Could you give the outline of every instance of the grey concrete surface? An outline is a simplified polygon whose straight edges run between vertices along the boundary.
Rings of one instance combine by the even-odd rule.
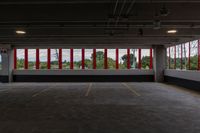
[[[0,133],[200,133],[200,93],[189,91],[189,90],[170,85],[158,83],[38,83],[14,83],[10,84],[0,84]]]

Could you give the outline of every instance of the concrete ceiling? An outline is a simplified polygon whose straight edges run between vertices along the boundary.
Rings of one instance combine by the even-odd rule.
[[[15,46],[22,45],[44,45],[48,46],[57,45],[71,45],[83,47],[93,46],[104,47],[108,46],[113,47],[140,46],[163,45],[171,45],[175,43],[180,43],[199,38],[200,34],[200,0],[61,0],[57,1],[53,0],[0,0],[0,44],[11,44]],[[160,10],[164,7],[169,10],[169,15],[165,16],[162,16]],[[15,34],[15,30],[25,30],[28,34],[21,36]],[[167,34],[166,31],[171,29],[177,29],[178,33],[171,35]],[[160,21],[161,25],[160,29],[155,29],[154,21]]]

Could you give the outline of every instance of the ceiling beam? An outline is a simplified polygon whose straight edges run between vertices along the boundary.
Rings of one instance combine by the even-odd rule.
[[[60,1],[52,0],[21,0],[17,1],[11,0],[1,0],[0,5],[25,5],[30,4],[28,5],[33,4],[41,4],[39,5],[44,4],[82,4],[95,3],[99,4],[97,3],[115,3],[115,1],[105,0],[58,0]],[[200,1],[198,0],[140,0],[136,1],[136,3],[200,3]],[[131,0],[127,0],[127,2],[131,3],[133,1]],[[119,0],[119,3],[122,3],[123,1],[124,0]]]

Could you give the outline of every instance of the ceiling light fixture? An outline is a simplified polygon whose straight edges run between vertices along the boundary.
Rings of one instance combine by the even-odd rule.
[[[167,33],[170,34],[174,34],[178,32],[177,30],[168,30]]]
[[[27,31],[22,30],[16,30],[16,34],[22,35],[27,33],[25,32]]]

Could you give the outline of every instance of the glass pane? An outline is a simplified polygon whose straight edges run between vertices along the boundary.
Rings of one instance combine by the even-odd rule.
[[[62,49],[62,61],[63,69],[70,69],[70,49]]]
[[[138,56],[139,58],[138,53],[138,49],[130,49],[130,57],[131,69],[135,69],[139,67],[138,66],[139,59]]]
[[[36,49],[28,49],[28,68],[31,69],[36,69],[36,65],[35,67],[36,61]]]
[[[73,53],[74,57],[74,67],[75,71],[77,69],[82,69],[82,50],[80,49],[74,49],[74,55]]]
[[[177,45],[176,48],[176,69],[179,69],[180,71],[181,67],[181,45]]]
[[[39,50],[40,62],[40,69],[47,69],[47,49],[41,49]]]
[[[104,49],[97,49],[96,52],[96,69],[104,69]]]
[[[190,45],[191,49],[190,63],[191,69],[192,70],[197,70],[198,68],[198,40],[194,40],[196,41],[192,41]]]
[[[167,69],[169,69],[169,49],[168,47],[166,51],[167,53],[167,60],[166,58],[167,62]]]
[[[24,55],[25,57],[24,49],[17,49],[17,69],[22,70],[20,69],[24,69]]]
[[[184,43],[186,44],[182,44],[183,52],[182,51],[182,56],[183,58],[182,59],[183,69],[186,69],[184,70],[189,69],[188,61],[189,57],[188,59],[189,55],[189,43]]]
[[[93,69],[93,49],[85,49],[85,69]]]
[[[119,49],[119,69],[127,69],[127,49]]]
[[[108,49],[108,60],[107,58],[108,62],[108,69],[116,69],[116,49]]]
[[[59,67],[58,63],[59,57],[59,49],[51,49],[51,69],[58,69]]]
[[[175,59],[174,61],[175,54],[174,56],[175,52],[175,47],[173,46],[171,47],[170,48],[170,69],[174,69],[175,65],[174,63]]]
[[[142,65],[142,69],[150,69],[150,49],[142,49],[141,52],[141,59]]]

